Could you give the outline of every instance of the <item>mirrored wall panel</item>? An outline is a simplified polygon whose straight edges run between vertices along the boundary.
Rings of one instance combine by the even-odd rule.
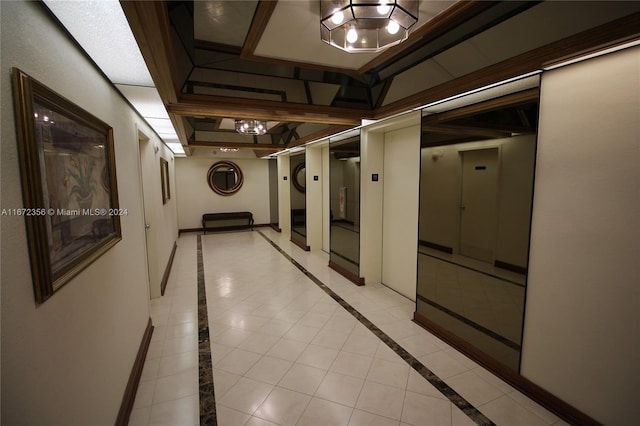
[[[337,141],[330,141],[330,242],[330,266],[357,284],[363,283],[359,276],[360,242],[360,137],[359,133]]]
[[[290,157],[290,194],[291,216],[291,241],[295,243],[303,249],[308,250],[307,241],[306,214],[306,187],[305,158],[305,151]]]
[[[268,160],[269,164],[269,189],[270,211],[270,223],[271,227],[280,232],[279,223],[278,201],[279,197],[278,190],[278,177],[277,160],[275,159]]]
[[[506,94],[504,89],[497,91],[497,96],[468,105],[447,109],[445,105],[423,112],[422,121],[418,269],[416,320],[478,358],[518,372],[520,363],[532,202],[538,109],[537,77],[535,86]]]

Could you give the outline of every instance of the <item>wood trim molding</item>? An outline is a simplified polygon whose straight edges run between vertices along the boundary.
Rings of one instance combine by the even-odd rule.
[[[194,41],[194,47],[195,49],[215,51],[237,55],[240,55],[242,51],[241,47],[223,44],[204,40],[196,39]]]
[[[283,232],[282,231],[280,227],[278,225],[280,224],[276,223],[272,223],[268,225],[275,231],[279,233]]]
[[[174,242],[173,248],[169,258],[168,263],[165,269],[161,283],[161,296],[164,296],[170,273],[177,248],[177,242]]]
[[[343,267],[330,260],[328,266],[332,269],[351,281],[355,284],[359,286],[365,286],[365,279],[354,274]]]
[[[419,240],[419,245],[433,249],[446,253],[451,254],[453,254],[453,248],[446,246],[438,244],[424,240]]]
[[[446,124],[443,123],[439,124],[422,124],[422,132],[434,133],[448,135],[464,135],[473,136],[491,139],[510,137],[512,132],[503,130],[494,129],[490,129],[479,127],[464,126],[453,124]]]
[[[512,386],[571,424],[588,425],[600,425],[597,421],[534,383],[485,354],[467,342],[417,312],[414,312],[414,322],[431,332],[492,372]]]
[[[305,251],[310,251],[310,247],[292,238],[289,240],[294,244],[300,248]]]
[[[444,112],[436,114],[429,115],[422,118],[423,125],[428,124],[434,124],[468,117],[480,113],[484,113],[500,109],[506,107],[511,107],[524,104],[531,102],[537,102],[539,97],[539,89],[538,87],[503,96],[467,106]]]
[[[137,391],[151,339],[154,329],[151,318],[149,317],[136,358],[133,365],[116,420],[115,425],[118,426],[127,426],[133,407]]]
[[[175,55],[170,37],[170,23],[165,1],[121,1],[120,4],[145,61],[160,97],[164,105],[177,102],[180,89],[179,79],[172,65],[176,63]],[[182,144],[186,144],[188,139],[188,133],[181,117],[169,114],[170,119]]]
[[[195,147],[218,148],[222,147],[231,148],[251,149],[255,150],[281,150],[286,148],[287,146],[281,145],[258,143],[226,142],[193,141],[189,143],[189,147]]]
[[[268,24],[272,14],[277,5],[277,0],[268,0],[270,1],[260,0],[256,8],[253,19],[240,56],[244,58],[252,56]]]
[[[172,114],[189,116],[246,118],[276,121],[287,121],[355,126],[360,124],[362,117],[370,117],[374,114],[372,110],[344,108],[273,101],[248,99],[206,95],[182,94],[179,100],[168,104],[167,111]]]
[[[167,10],[166,3],[162,1],[153,2],[143,1],[121,1],[120,4],[123,10],[155,84],[162,99],[165,104],[177,102],[180,84],[172,66],[176,62],[172,43],[170,39],[170,23]]]
[[[519,274],[526,275],[527,273],[527,268],[522,266],[498,260],[494,260],[494,266],[503,269],[511,271]]]

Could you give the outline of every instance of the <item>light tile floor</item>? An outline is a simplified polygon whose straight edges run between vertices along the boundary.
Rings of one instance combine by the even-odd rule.
[[[433,386],[277,251],[256,231],[202,235],[205,278],[218,425],[415,425],[466,425],[474,423]],[[562,425],[561,420],[411,321],[415,304],[382,285],[370,284],[359,288],[327,267],[327,253],[305,252],[274,231],[262,227],[261,232],[408,351],[497,425]],[[157,425],[190,426],[199,424],[196,234],[180,236],[172,270],[165,296],[151,301],[151,312],[155,329],[129,425]]]

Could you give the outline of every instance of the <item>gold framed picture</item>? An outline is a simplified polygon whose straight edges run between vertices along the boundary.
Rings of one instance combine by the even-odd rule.
[[[42,303],[84,269],[121,240],[120,216],[129,213],[119,208],[116,178],[113,131],[110,126],[16,68],[13,73],[14,106],[16,121],[24,207],[16,210],[15,214],[22,214],[25,219],[36,302]]]

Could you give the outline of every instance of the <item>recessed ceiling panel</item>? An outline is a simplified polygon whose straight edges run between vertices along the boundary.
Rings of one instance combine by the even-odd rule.
[[[490,65],[488,59],[481,54],[471,41],[465,41],[435,56],[434,59],[442,68],[455,77],[461,76],[485,67]]]
[[[603,24],[640,10],[640,2],[635,1],[621,2],[593,1],[576,2],[564,1],[545,1],[518,15],[474,37],[472,41],[479,51],[493,63],[497,62],[580,32],[595,26]]]
[[[202,0],[193,2],[194,6],[194,29],[195,39],[239,47],[243,46],[244,42],[252,21],[258,1],[206,1]]]
[[[296,132],[299,138],[303,138],[310,135],[326,129],[330,126],[327,125],[311,123],[303,123],[296,128]]]
[[[404,98],[413,94],[445,82],[451,80],[453,76],[433,60],[428,60],[402,73],[395,77],[384,101],[385,105]]]
[[[321,83],[309,82],[309,88],[311,95],[312,103],[318,105],[331,105],[334,98],[341,86],[333,84]]]
[[[190,80],[195,87],[223,90],[230,91],[226,96],[249,97],[253,97],[266,100],[265,96],[273,96],[276,100],[301,103],[307,103],[306,92],[304,87],[304,83],[298,80],[258,75],[245,73],[211,70],[199,68],[193,71]],[[237,91],[237,95],[232,95],[231,91]]]

